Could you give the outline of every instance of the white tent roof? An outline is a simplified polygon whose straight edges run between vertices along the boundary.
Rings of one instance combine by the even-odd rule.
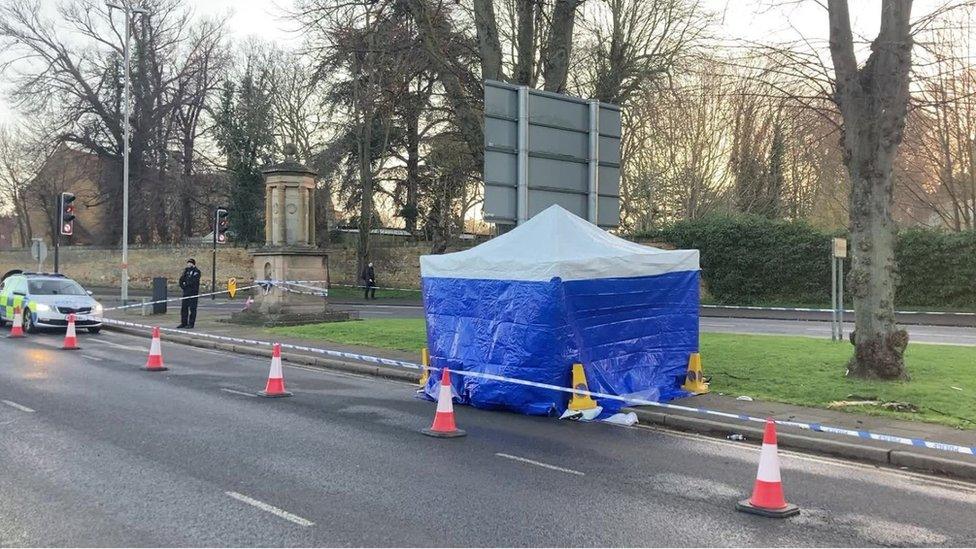
[[[634,243],[615,236],[558,206],[553,205],[518,227],[507,233],[468,250],[442,255],[426,255],[421,257],[421,277],[546,281],[556,277],[566,280],[637,277],[699,269],[699,250],[663,250]]]

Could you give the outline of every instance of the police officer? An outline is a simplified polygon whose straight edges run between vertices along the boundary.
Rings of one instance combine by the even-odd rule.
[[[185,299],[182,300],[181,314],[181,324],[176,328],[193,328],[195,323],[198,298],[188,296],[195,296],[199,294],[200,288],[201,272],[196,266],[195,259],[191,258],[187,260],[186,267],[181,276],[179,282],[180,287],[183,291],[183,295]]]
[[[370,299],[370,297],[375,300],[375,294],[376,284],[374,267],[372,262],[369,262],[367,267],[364,270],[361,277],[364,282],[364,299]]]

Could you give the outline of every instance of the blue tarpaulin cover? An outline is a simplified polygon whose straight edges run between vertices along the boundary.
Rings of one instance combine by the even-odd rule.
[[[698,250],[661,250],[620,239],[555,205],[513,230],[467,251],[421,258],[421,274],[431,365],[570,387],[573,363],[583,363],[590,391],[665,401],[687,394],[680,389],[691,353],[698,351],[699,259]],[[558,415],[566,409],[569,393],[461,375],[451,377],[458,402],[484,408],[503,409],[534,415]],[[435,398],[439,376],[432,376],[424,392]],[[604,400],[600,403],[608,413],[620,408],[623,403]]]

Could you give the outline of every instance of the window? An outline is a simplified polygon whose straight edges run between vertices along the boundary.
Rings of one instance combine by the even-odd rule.
[[[83,288],[73,280],[59,279],[35,279],[29,281],[30,295],[70,295],[74,296],[87,295]]]
[[[22,276],[17,276],[10,279],[11,293],[17,293],[26,295],[26,281]]]

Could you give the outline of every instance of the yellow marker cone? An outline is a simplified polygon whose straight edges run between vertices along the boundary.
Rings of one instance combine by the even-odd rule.
[[[424,388],[428,382],[429,378],[429,349],[425,347],[421,349],[422,359],[422,363],[423,367],[421,376],[419,380],[419,387]]]
[[[697,394],[704,394],[709,392],[709,386],[704,380],[701,362],[700,353],[691,353],[689,359],[689,363],[685,382],[682,387],[685,390]]]
[[[574,391],[589,391],[585,375],[582,364],[577,363],[572,366],[572,386],[574,390],[572,397],[568,405],[568,409],[577,411],[590,410],[598,407],[597,403],[591,396],[580,394]]]
[[[237,289],[237,283],[236,278],[230,278],[227,283],[227,287],[229,296],[232,300],[235,297]]]

